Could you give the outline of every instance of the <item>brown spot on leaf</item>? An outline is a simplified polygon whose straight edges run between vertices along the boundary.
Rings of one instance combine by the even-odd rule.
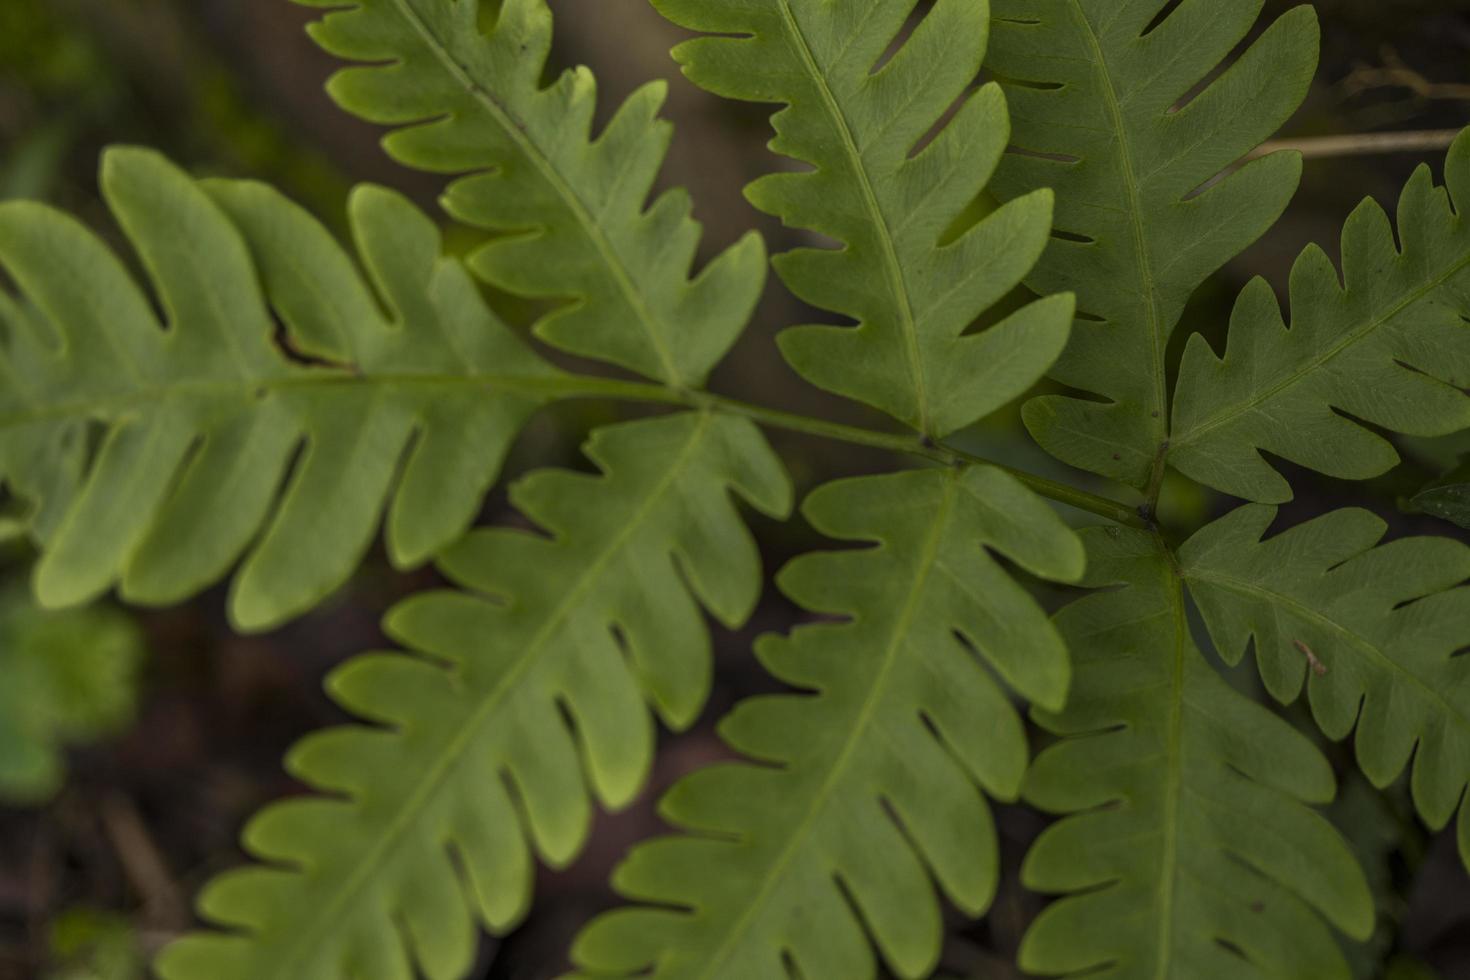
[[[1297,650],[1303,654],[1307,659],[1312,672],[1319,677],[1325,676],[1328,672],[1328,668],[1315,654],[1307,644],[1299,640],[1292,641]]]

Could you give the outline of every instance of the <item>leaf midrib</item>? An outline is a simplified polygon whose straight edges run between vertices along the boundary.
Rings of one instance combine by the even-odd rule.
[[[353,898],[376,865],[414,824],[419,810],[440,789],[451,769],[483,726],[537,660],[540,651],[571,612],[591,590],[607,566],[640,527],[686,467],[714,417],[708,412],[701,411],[683,446],[664,475],[595,560],[588,564],[574,587],[570,589],[529,642],[517,664],[498,681],[492,691],[488,692],[462,729],[430,769],[369,852],[363,855],[335,895],[303,929],[293,923],[293,930],[301,937],[288,948],[287,958],[279,963],[284,968],[295,968],[324,930],[320,923],[333,918]]]
[[[1443,273],[1431,279],[1385,313],[1369,318],[1366,322],[1351,330],[1339,341],[1320,354],[1315,356],[1299,369],[1291,372],[1257,395],[1208,417],[1204,422],[1190,429],[1183,435],[1176,434],[1172,446],[1179,447],[1196,443],[1207,433],[1258,407],[1294,385],[1301,383],[1310,375],[1321,369],[1324,365],[1364,339],[1442,287],[1470,265],[1470,252],[1454,263]]]
[[[808,810],[791,834],[757,893],[708,960],[705,968],[698,976],[699,980],[709,980],[754,921],[769,895],[783,879],[787,869],[798,855],[801,845],[825,810],[863,739],[887,689],[886,681],[895,668],[909,628],[921,602],[929,576],[935,564],[954,503],[960,472],[952,471],[946,475],[943,498],[924,544],[914,583],[896,620],[879,669],[852,725],[852,731],[819,787]]]
[[[1185,702],[1184,684],[1186,646],[1190,641],[1183,602],[1181,577],[1172,562],[1172,554],[1162,539],[1156,537],[1158,546],[1170,561],[1164,570],[1164,584],[1174,625],[1173,654],[1171,669],[1171,692],[1166,740],[1169,748],[1163,826],[1160,832],[1165,841],[1165,853],[1158,884],[1160,908],[1160,928],[1155,980],[1169,980],[1174,929],[1175,901],[1180,864],[1179,816],[1180,798],[1185,790],[1183,778],[1183,721]]]
[[[665,373],[665,380],[676,387],[685,384],[667,345],[661,325],[648,306],[641,291],[589,207],[576,192],[576,188],[563,177],[553,162],[530,137],[527,127],[519,121],[508,107],[501,104],[486,86],[481,84],[469,68],[456,59],[445,39],[439,37],[408,0],[391,0],[395,9],[414,31],[444,69],[511,139],[566,205],[594,245],[628,306],[641,322]]]
[[[929,405],[917,326],[912,300],[892,232],[883,213],[864,158],[840,103],[831,89],[790,7],[790,0],[779,0],[778,7],[785,27],[827,111],[857,180],[864,207],[878,239],[883,263],[897,310],[913,383],[920,431],[930,435]]]
[[[600,392],[600,379],[561,375],[526,376],[483,373],[465,374],[405,374],[359,375],[347,370],[339,372],[324,370],[307,374],[256,381],[191,381],[137,389],[102,398],[78,399],[30,411],[0,412],[0,430],[69,419],[116,419],[143,408],[181,398],[236,399],[248,405],[256,402],[262,394],[316,389],[410,387],[449,388],[487,388],[493,391],[537,397],[575,396]]]
[[[1083,35],[1093,54],[1092,62],[1102,83],[1100,89],[1106,110],[1114,128],[1118,157],[1121,166],[1127,206],[1124,210],[1134,242],[1144,312],[1152,354],[1152,374],[1154,401],[1152,408],[1159,415],[1149,417],[1145,422],[1154,430],[1156,443],[1166,438],[1164,421],[1167,405],[1165,350],[1162,324],[1157,302],[1157,289],[1142,219],[1143,205],[1136,176],[1136,169],[1120,99],[1115,87],[1103,46],[1079,0],[1067,0],[1083,30]]]

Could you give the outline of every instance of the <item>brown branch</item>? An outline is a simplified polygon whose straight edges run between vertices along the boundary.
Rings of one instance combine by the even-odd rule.
[[[164,859],[135,804],[128,797],[118,794],[105,798],[100,809],[102,825],[133,888],[143,901],[146,917],[151,922],[174,931],[180,930],[189,923],[188,907]]]
[[[1381,53],[1385,64],[1381,67],[1359,64],[1338,86],[1349,97],[1381,89],[1392,88],[1406,90],[1419,101],[1470,101],[1470,84],[1432,82],[1405,62],[1393,48],[1385,47]]]
[[[1355,134],[1269,141],[1263,144],[1248,156],[1253,159],[1281,150],[1296,150],[1309,159],[1334,158],[1443,150],[1449,147],[1463,130],[1457,129],[1444,129]]]

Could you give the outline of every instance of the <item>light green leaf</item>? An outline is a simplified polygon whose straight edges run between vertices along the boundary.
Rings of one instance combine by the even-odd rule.
[[[41,204],[0,204],[0,264],[20,287],[19,301],[0,293],[0,474],[35,507],[32,529],[44,551],[35,573],[36,595],[52,608],[86,602],[120,581],[122,597],[145,605],[177,602],[222,578],[245,555],[231,594],[231,617],[243,630],[270,627],[313,606],[347,579],[370,544],[387,508],[389,552],[400,566],[420,564],[467,529],[524,419],[553,393],[558,373],[533,355],[495,318],[460,265],[441,256],[437,228],[401,196],[377,187],[356,190],[349,210],[368,280],[319,224],[263,184],[222,182],[199,185],[151,151],[118,148],[104,156],[101,189],[156,287],[164,322],[117,257],[74,220]],[[301,364],[287,352],[292,348],[325,364]],[[86,446],[91,428],[103,432],[94,454]]]
[[[874,405],[929,436],[943,436],[996,410],[1031,387],[1055,361],[1066,342],[1073,309],[1071,296],[1055,296],[1027,305],[984,331],[968,333],[978,318],[1014,289],[1046,245],[1051,211],[1051,192],[1041,189],[967,226],[960,218],[985,186],[1007,143],[1009,128],[1003,96],[994,84],[968,94],[986,50],[988,12],[986,0],[938,0],[891,53],[918,0],[764,0],[755,2],[653,0],[660,12],[681,26],[726,36],[696,39],[674,50],[692,81],[724,97],[786,104],[775,116],[773,150],[811,168],[765,176],[746,189],[752,203],[786,223],[836,239],[840,248],[801,248],[774,260],[790,290],[809,303],[855,319],[856,327],[803,326],[781,334],[781,349],[795,369],[816,385]]]
[[[1186,475],[1230,494],[1265,503],[1283,503],[1293,496],[1287,481],[1260,455],[1261,449],[1336,478],[1367,479],[1389,471],[1400,459],[1392,444],[1361,423],[1415,436],[1445,435],[1470,426],[1470,347],[1470,227],[1462,213],[1470,198],[1470,134],[1468,130],[1451,146],[1445,167],[1445,187],[1437,187],[1427,165],[1417,170],[1399,198],[1397,233],[1378,203],[1368,199],[1349,217],[1342,234],[1343,278],[1322,249],[1309,246],[1292,269],[1289,330],[1271,287],[1259,279],[1246,288],[1236,308],[1225,358],[1217,358],[1203,337],[1191,337],[1181,369],[1169,461]]]
[[[1068,581],[1082,574],[1081,545],[1044,502],[997,469],[924,471],[840,481],[814,491],[803,510],[818,531],[873,547],[799,557],[778,577],[784,591],[805,608],[846,621],[802,627],[789,637],[764,637],[756,652],[775,677],[810,692],[745,700],[719,727],[724,740],[755,763],[716,765],[684,779],[661,802],[663,817],[690,833],[640,846],[616,873],[614,883],[625,896],[657,906],[620,910],[592,924],[572,953],[589,975],[673,978],[802,977],[858,979],[877,975],[865,928],[891,968],[902,977],[924,977],[937,963],[942,931],[931,875],[947,897],[972,916],[988,908],[998,877],[997,841],[982,791],[1009,801],[1018,795],[1028,756],[1022,723],[991,670],[1027,698],[1055,707],[1064,702],[1068,681],[1067,653],[1042,611],[986,549],[993,549],[1034,574]]]
[[[245,847],[265,864],[218,877],[200,897],[202,914],[231,932],[195,934],[167,949],[157,967],[164,980],[459,980],[473,964],[476,921],[498,931],[512,927],[527,910],[534,871],[531,848],[553,867],[569,864],[586,838],[593,812],[588,792],[608,808],[624,807],[643,786],[652,759],[654,733],[645,698],[673,728],[686,727],[698,713],[710,686],[710,643],[700,606],[734,629],[753,609],[762,581],[758,552],[729,497],[732,490],[767,514],[785,515],[792,492],[780,464],[750,422],[702,413],[682,413],[598,430],[586,450],[601,475],[539,470],[513,487],[513,502],[549,536],[509,528],[474,532],[445,554],[441,568],[466,591],[428,593],[409,599],[389,613],[385,629],[412,652],[361,655],[333,675],[328,686],[336,701],[373,725],[330,729],[298,743],[286,763],[294,775],[327,794],[273,805],[255,818],[245,832]]]
[[[1034,890],[1068,896],[1045,909],[1025,937],[1020,953],[1021,969],[1044,976],[1105,976],[1112,980],[1303,980],[1346,980],[1349,971],[1327,923],[1360,940],[1371,934],[1375,916],[1367,883],[1347,844],[1326,819],[1304,804],[1326,804],[1335,793],[1332,769],[1314,746],[1286,722],[1238,694],[1212,668],[1191,640],[1180,580],[1161,544],[1149,533],[1110,528],[1084,531],[1089,567],[1086,585],[1114,589],[1082,599],[1060,612],[1055,621],[1072,654],[1075,680],[1065,712],[1037,714],[1037,720],[1062,740],[1039,754],[1028,776],[1025,799],[1046,811],[1069,815],[1040,835],[1022,867],[1022,882]]]
[[[133,716],[137,691],[137,673],[144,651],[142,635],[129,616],[105,607],[56,613],[40,611],[23,589],[9,588],[0,593],[0,800],[13,804],[44,803],[60,789],[64,776],[63,747],[105,737],[124,728]]]
[[[478,0],[296,0],[308,6],[336,8],[311,27],[311,35],[329,54],[368,64],[335,74],[327,89],[342,108],[369,121],[397,127],[384,143],[391,156],[408,167],[461,176],[449,188],[444,204],[457,220],[501,234],[470,259],[475,271],[497,287],[520,296],[567,300],[535,325],[536,336],[567,351],[608,361],[675,386],[697,387],[741,333],[762,290],[766,270],[763,244],[753,232],[689,279],[700,235],[684,190],[668,191],[646,206],[670,139],[671,127],[656,116],[666,94],[663,83],[650,83],[633,94],[594,140],[591,131],[596,99],[595,81],[586,67],[569,70],[544,89],[541,84],[552,37],[552,16],[544,0],[500,0],[488,33],[481,26],[492,17]]]
[[[1434,830],[1448,825],[1470,780],[1470,659],[1462,656],[1470,638],[1470,547],[1445,538],[1411,538],[1378,545],[1388,526],[1362,509],[1337,511],[1262,541],[1276,513],[1274,507],[1245,506],[1196,534],[1180,553],[1182,571],[1223,656],[1236,662],[1252,642],[1266,688],[1283,703],[1295,700],[1305,681],[1313,715],[1328,738],[1343,740],[1357,727],[1356,750],[1364,774],[1380,789],[1394,782],[1413,759],[1411,792],[1419,813]]]
[[[1232,63],[1227,60],[1256,25],[1264,0],[994,0],[992,52],[987,64],[1004,85],[1014,121],[1013,146],[993,183],[1002,200],[1010,200],[1049,186],[1057,194],[1054,241],[1027,283],[1039,292],[1074,291],[1080,314],[1068,349],[1052,374],[1058,381],[1107,401],[1060,395],[1039,398],[1026,405],[1025,423],[1044,448],[1066,462],[1143,489],[1151,480],[1168,435],[1167,346],[1187,301],[1198,286],[1276,222],[1296,188],[1301,166],[1297,154],[1277,153],[1220,176],[1273,134],[1302,102],[1315,69],[1318,33],[1312,8],[1301,6],[1276,21]]]

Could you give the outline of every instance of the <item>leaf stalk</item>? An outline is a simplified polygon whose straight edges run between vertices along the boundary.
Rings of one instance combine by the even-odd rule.
[[[588,378],[580,379],[576,395],[584,397],[606,397],[620,400],[684,406],[741,416],[765,427],[921,457],[942,465],[955,466],[985,465],[1006,472],[1043,497],[1129,527],[1148,529],[1148,523],[1135,507],[1052,480],[920,436],[890,433],[824,420],[701,391],[683,390],[647,383]]]

